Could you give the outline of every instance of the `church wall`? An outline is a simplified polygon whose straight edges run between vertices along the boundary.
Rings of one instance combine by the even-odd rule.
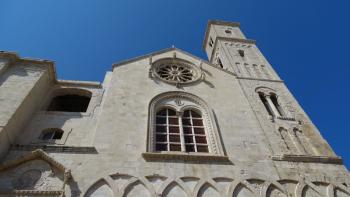
[[[251,172],[263,174],[270,177],[277,176],[268,158],[270,153],[260,129],[248,103],[242,93],[238,83],[233,75],[203,63],[203,68],[206,73],[206,82],[202,82],[192,85],[184,86],[180,89],[155,79],[148,78],[149,59],[145,59],[118,67],[114,69],[108,93],[99,118],[94,146],[97,148],[100,168],[98,170],[108,174],[115,172],[137,174],[159,174],[176,177],[188,175],[193,175],[206,177],[212,174],[223,176],[229,174],[233,176],[247,175]],[[214,111],[223,141],[223,145],[232,164],[228,165],[218,162],[190,163],[181,161],[147,162],[141,156],[146,150],[148,119],[148,107],[150,102],[155,96],[168,91],[184,91],[196,95],[205,101]],[[164,57],[171,57],[173,53],[163,54]],[[177,58],[186,58],[177,53]],[[161,57],[155,56],[154,61]],[[93,167],[93,163],[87,165]],[[94,170],[90,171],[94,175]]]
[[[268,140],[273,150],[272,156],[276,156],[286,154],[294,154],[299,155],[308,154],[318,156],[332,157],[336,156],[328,144],[323,138],[318,130],[314,125],[286,87],[282,82],[273,82],[254,80],[248,80],[242,79],[240,82],[244,88],[245,93],[252,106],[255,110],[256,115],[260,122],[264,131],[268,137]],[[348,172],[346,168],[342,165],[338,165],[319,163],[288,162],[284,161],[275,161],[275,164],[281,177],[296,177],[300,176],[317,177],[332,178],[333,181],[340,180],[349,179]],[[269,116],[256,91],[258,87],[267,87],[276,91],[284,111],[296,120],[287,120],[273,119]],[[297,149],[287,150],[285,144],[286,139],[282,139],[278,129],[282,127],[290,131],[294,128],[300,128],[307,139],[306,153],[298,153]]]
[[[94,132],[96,123],[97,115],[98,114],[103,92],[102,89],[98,88],[84,87],[85,86],[64,85],[56,84],[58,85],[51,86],[43,98],[44,98],[39,110],[35,113],[32,119],[24,130],[24,134],[19,137],[17,141],[18,144],[27,144],[38,145],[47,143],[39,139],[42,131],[48,128],[61,128],[64,132],[63,139],[59,141],[51,144],[53,145],[78,146],[90,146],[92,142],[91,142]],[[87,112],[71,112],[51,111],[47,111],[46,109],[52,98],[51,94],[57,90],[66,89],[68,88],[82,89],[90,91],[92,95]]]
[[[0,123],[1,129],[0,138],[1,144],[0,153],[1,157],[8,149],[10,143],[14,143],[18,135],[23,132],[22,129],[30,119],[31,115],[38,106],[37,98],[41,98],[43,92],[48,86],[48,71],[44,68],[33,64],[17,63],[9,66],[0,77],[0,95],[2,102],[0,102]]]

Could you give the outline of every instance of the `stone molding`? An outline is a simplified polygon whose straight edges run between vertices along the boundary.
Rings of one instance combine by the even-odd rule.
[[[174,57],[172,58],[165,58],[159,59],[152,63],[151,68],[152,74],[157,77],[157,79],[169,84],[175,85],[182,84],[180,85],[187,84],[191,84],[196,82],[202,78],[202,73],[201,69],[194,65],[193,63],[186,60]],[[186,82],[182,82],[174,80],[167,80],[163,78],[158,74],[157,70],[160,65],[165,64],[169,64],[169,62],[176,65],[177,64],[182,65],[180,66],[185,67],[193,71],[193,79],[190,80]]]
[[[95,147],[87,147],[79,146],[81,147],[73,146],[65,146],[45,145],[22,145],[16,144],[18,145],[13,145],[11,146],[11,150],[16,151],[31,151],[39,149],[47,152],[58,153],[65,153],[84,154],[96,154],[98,153]]]
[[[275,82],[284,83],[284,81],[283,80],[279,80],[265,79],[252,78],[246,77],[238,77],[237,75],[237,79],[253,80],[260,81]]]
[[[5,171],[16,167],[26,162],[37,159],[42,159],[42,160],[47,162],[51,165],[57,168],[63,175],[64,179],[62,187],[62,190],[58,191],[36,190],[18,190],[4,191],[0,191],[0,194],[38,194],[40,195],[51,194],[63,196],[65,195],[65,187],[67,183],[71,177],[71,170],[68,169],[52,157],[50,156],[42,150],[41,149],[37,149],[24,156],[18,158],[14,160],[6,162],[0,164],[0,173],[4,172]]]
[[[101,88],[101,86],[100,82],[84,81],[78,81],[62,80],[58,80],[57,77],[55,65],[54,61],[50,60],[41,59],[27,58],[21,58],[17,53],[13,52],[4,51],[0,51],[0,58],[4,58],[9,59],[9,66],[11,66],[11,64],[23,64],[27,66],[38,65],[45,67],[48,69],[50,79],[55,83],[59,84],[72,85],[77,85]]]
[[[49,195],[50,197],[55,196],[62,196],[63,195],[63,191],[61,190],[54,191],[44,190],[11,190],[9,191],[0,191],[0,195],[18,195],[22,196],[31,195],[38,195],[40,196]]]
[[[282,155],[276,156],[272,156],[272,160],[277,161],[285,161],[296,162],[315,163],[336,164],[342,165],[343,163],[343,161],[341,157],[337,156],[323,156],[305,155],[296,155],[288,154],[284,154]]]
[[[209,154],[192,153],[176,152],[167,151],[163,151],[161,152],[148,152],[142,153],[143,158],[147,161],[162,161],[166,160],[171,161],[177,160],[186,161],[207,162],[212,162],[210,161],[217,162],[230,162],[229,157],[225,156]]]
[[[220,139],[216,123],[210,107],[203,100],[196,96],[192,94],[184,92],[176,91],[169,92],[165,92],[158,95],[152,99],[149,105],[149,116],[147,138],[148,139],[147,146],[147,152],[154,152],[155,137],[154,130],[155,111],[160,102],[166,99],[170,99],[177,100],[177,99],[184,100],[188,100],[195,103],[200,107],[203,114],[203,120],[206,122],[205,127],[208,139],[208,144],[212,154],[220,155],[224,155],[223,146],[220,141]]]
[[[319,194],[320,196],[331,197],[338,191],[350,196],[350,189],[341,183],[330,180],[326,177],[315,177],[305,176],[294,179],[285,179],[283,178],[275,179],[271,177],[263,177],[255,173],[245,176],[234,177],[229,174],[222,176],[214,176],[208,175],[204,177],[197,177],[196,175],[188,174],[185,176],[169,176],[157,174],[153,174],[138,176],[120,173],[113,174],[107,174],[97,178],[95,181],[90,181],[90,187],[83,192],[83,197],[90,197],[100,186],[107,186],[112,194],[112,196],[127,196],[129,192],[133,190],[135,186],[139,186],[144,189],[141,191],[150,196],[167,196],[169,191],[176,187],[183,192],[185,196],[192,197],[200,196],[209,188],[221,196],[258,196],[262,197],[281,196],[288,196],[305,197],[304,192],[309,189]],[[193,186],[188,185],[188,179],[195,183]],[[154,184],[153,180],[157,180],[158,186]],[[117,182],[121,179],[125,180],[125,182]],[[323,186],[324,190],[320,190],[319,186]],[[223,189],[222,185],[224,182],[226,185]],[[242,189],[246,191],[241,193]]]

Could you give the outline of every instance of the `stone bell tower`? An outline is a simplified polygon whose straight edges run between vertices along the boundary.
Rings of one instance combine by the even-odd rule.
[[[270,147],[271,157],[281,178],[313,177],[321,177],[341,180],[349,174],[343,165],[333,165],[342,163],[341,158],[336,155],[309,118],[269,63],[265,58],[256,45],[254,40],[247,39],[239,28],[239,23],[219,21],[209,21],[203,46],[210,62],[234,74],[239,83],[257,118],[264,136]]]

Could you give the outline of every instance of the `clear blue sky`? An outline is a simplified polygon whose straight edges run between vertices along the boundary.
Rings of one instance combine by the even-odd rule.
[[[242,29],[248,38],[257,40],[257,45],[279,74],[338,155],[343,157],[349,169],[350,166],[350,91],[350,65],[349,61],[350,53],[349,47],[350,41],[350,1],[346,0],[331,1],[319,0],[315,1],[295,0],[290,1],[272,0],[268,1],[256,0],[230,0],[226,1],[192,0],[141,0],[137,1],[129,0],[62,0],[58,1],[38,0],[0,0],[0,50],[17,52],[23,57],[30,57],[55,60],[59,79],[66,79],[102,81],[105,71],[110,70],[112,63],[173,46],[207,59],[201,47],[208,18],[240,22]]]

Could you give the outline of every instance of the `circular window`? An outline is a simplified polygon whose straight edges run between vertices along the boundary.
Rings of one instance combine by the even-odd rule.
[[[156,61],[153,65],[153,73],[159,78],[166,82],[171,83],[189,83],[194,81],[198,79],[199,77],[199,71],[197,67],[186,61],[177,59],[164,59]]]

